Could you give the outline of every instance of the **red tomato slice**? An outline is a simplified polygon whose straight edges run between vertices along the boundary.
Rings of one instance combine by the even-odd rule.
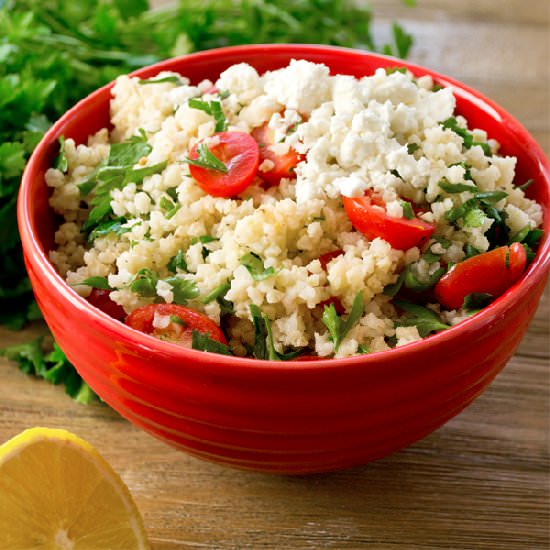
[[[255,177],[260,158],[260,151],[257,143],[249,134],[242,132],[222,132],[212,135],[217,139],[218,143],[209,147],[210,152],[225,164],[228,170],[224,172],[190,164],[189,167],[191,175],[205,192],[215,197],[229,197],[239,194],[247,188]],[[189,159],[197,159],[199,155],[197,150],[199,143],[190,151]]]
[[[453,266],[438,282],[434,288],[435,298],[445,307],[451,309],[459,309],[462,305],[465,297],[472,293],[487,293],[496,298],[501,295],[515,283],[519,280],[525,269],[527,259],[524,247],[519,243],[514,243],[509,246],[503,246],[490,251],[467,259]]]
[[[93,288],[91,293],[87,298],[88,302],[113,318],[121,321],[126,318],[126,313],[124,309],[110,298],[110,291],[103,289]]]
[[[435,225],[427,222],[417,217],[411,219],[390,217],[386,211],[383,203],[377,196],[368,194],[362,197],[342,197],[345,210],[354,227],[369,239],[379,237],[385,240],[395,249],[406,250],[415,246],[420,246],[429,239],[435,229]]]
[[[288,152],[282,155],[278,155],[269,147],[275,143],[274,136],[274,130],[268,127],[268,123],[254,129],[251,134],[259,145],[260,149],[260,164],[267,160],[275,164],[269,171],[259,171],[258,174],[269,187],[279,185],[281,178],[295,179],[294,169],[299,162],[303,160],[304,156],[290,148]]]
[[[226,338],[220,328],[206,315],[193,309],[175,304],[152,304],[137,309],[128,315],[125,323],[135,329],[145,333],[150,334],[163,340],[167,340],[189,348],[192,348],[192,334],[193,330],[208,334],[210,338],[224,344],[227,344]],[[168,317],[166,328],[158,328],[153,325],[154,317]],[[181,322],[175,321],[177,317]]]

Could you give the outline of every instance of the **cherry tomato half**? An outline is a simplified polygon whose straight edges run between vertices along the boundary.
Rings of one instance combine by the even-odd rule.
[[[227,172],[190,164],[189,167],[191,175],[205,192],[215,197],[229,197],[239,194],[247,188],[255,177],[258,168],[260,157],[259,146],[249,133],[242,132],[221,132],[213,135],[215,145],[208,145],[210,152],[227,166]],[[199,157],[198,147],[201,143],[197,143],[190,152],[189,158],[194,160]]]
[[[279,185],[281,178],[295,179],[294,167],[305,157],[291,148],[284,154],[278,155],[269,147],[275,143],[274,130],[268,127],[267,122],[265,124],[254,129],[251,134],[260,146],[260,164],[266,160],[271,162],[274,166],[266,171],[259,171],[258,174],[268,187]]]
[[[519,243],[514,243],[509,246],[503,246],[490,251],[469,258],[453,266],[438,282],[434,288],[435,296],[439,303],[450,309],[459,309],[462,305],[465,297],[472,293],[489,293],[495,298],[501,295],[516,282],[520,279],[526,265],[526,253],[524,247]]]
[[[136,309],[126,317],[126,324],[135,329],[162,339],[173,342],[188,348],[192,348],[192,334],[193,330],[208,334],[210,338],[224,344],[227,344],[226,338],[220,328],[206,315],[193,309],[175,304],[152,304]],[[155,317],[159,321],[162,327],[154,327]]]
[[[103,289],[93,288],[90,294],[87,298],[88,302],[113,318],[121,321],[126,318],[126,313],[124,309],[110,298],[110,291]]]
[[[415,246],[420,246],[429,239],[435,229],[435,225],[424,221],[416,216],[412,219],[400,218],[395,218],[388,215],[381,199],[370,193],[362,197],[342,197],[345,210],[354,227],[369,239],[379,237],[385,240],[395,249],[406,250]]]

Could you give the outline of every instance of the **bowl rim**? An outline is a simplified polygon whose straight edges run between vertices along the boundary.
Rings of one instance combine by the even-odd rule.
[[[423,353],[432,347],[447,343],[462,334],[477,331],[480,327],[490,325],[492,319],[502,317],[528,294],[530,290],[546,277],[550,263],[549,205],[543,205],[545,232],[536,256],[520,280],[502,295],[478,313],[446,330],[398,347],[366,354],[335,359],[321,358],[309,361],[274,361],[209,353],[180,346],[138,331],[111,317],[91,304],[68,285],[51,263],[36,234],[36,223],[29,217],[29,206],[32,201],[33,174],[40,158],[46,154],[62,133],[63,126],[73,117],[77,117],[80,109],[114,86],[113,80],[80,100],[52,125],[35,148],[25,168],[18,196],[17,215],[22,244],[27,250],[26,256],[41,276],[47,278],[63,299],[97,324],[104,325],[106,330],[114,331],[128,344],[135,348],[171,357],[178,362],[198,361],[203,364],[260,371],[303,371],[341,369],[345,367],[367,369],[371,365],[378,365],[387,358],[393,360],[405,359],[416,353]],[[451,87],[481,109],[505,121],[531,152],[531,156],[538,161],[542,180],[550,188],[550,163],[539,145],[522,124],[500,106],[476,90],[452,78],[417,64],[393,57],[352,48],[314,44],[251,44],[210,49],[164,60],[131,72],[129,76],[145,76],[165,70],[173,70],[172,65],[212,58],[216,59],[242,52],[244,56],[255,53],[265,55],[270,53],[287,54],[289,59],[309,54],[331,53],[368,58],[378,61],[380,67],[394,66],[405,67],[418,75],[429,75],[446,87]]]

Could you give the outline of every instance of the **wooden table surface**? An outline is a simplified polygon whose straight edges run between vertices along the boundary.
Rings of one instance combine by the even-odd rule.
[[[428,437],[405,450],[366,466],[326,475],[283,477],[235,471],[194,459],[161,443],[128,423],[105,405],[82,406],[71,401],[61,389],[23,375],[14,365],[0,359],[0,441],[34,425],[66,428],[90,441],[117,470],[131,490],[144,519],[153,549],[198,548],[238,549],[243,548],[428,549],[549,549],[549,335],[550,301],[547,293],[519,350],[488,390],[460,415]],[[416,42],[410,59],[462,80],[483,92],[514,114],[533,134],[548,154],[550,150],[550,2],[546,0],[419,0],[416,9],[406,8],[400,1],[375,1],[376,38],[387,36],[390,21],[396,17],[415,35]],[[0,329],[0,347],[26,340],[40,330],[40,326],[18,333]]]

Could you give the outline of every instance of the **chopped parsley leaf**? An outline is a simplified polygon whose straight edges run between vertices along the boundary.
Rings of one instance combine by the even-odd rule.
[[[452,194],[464,192],[469,192],[476,193],[478,190],[477,186],[473,184],[472,185],[459,183],[455,184],[450,183],[444,178],[438,182],[439,187],[449,194]]]
[[[525,183],[517,187],[523,191],[527,190],[534,182],[534,179],[528,179]]]
[[[172,273],[177,273],[177,269],[187,272],[188,268],[186,263],[184,251],[180,249],[176,254],[176,255],[171,258],[167,265],[167,269]]]
[[[363,313],[364,308],[362,292],[359,292],[356,296],[353,303],[351,311],[344,322],[336,311],[333,302],[329,305],[325,305],[322,320],[328,330],[336,352],[349,332],[359,321]]]
[[[407,151],[409,155],[411,155],[420,148],[420,145],[417,143],[412,142],[414,143],[408,143],[407,146]]]
[[[399,291],[404,283],[405,275],[405,270],[399,274],[397,279],[394,283],[386,285],[383,290],[383,294],[392,297],[396,296]]]
[[[485,156],[491,156],[492,154],[491,148],[487,142],[478,142],[474,141],[474,135],[466,129],[461,127],[458,122],[456,118],[450,117],[444,121],[440,123],[443,128],[449,129],[458,135],[463,138],[463,144],[464,148],[469,149],[474,146],[479,145],[483,149]]]
[[[465,256],[464,260],[469,258],[480,254],[480,251],[469,243],[466,243],[464,247]]]
[[[205,244],[219,240],[218,238],[210,236],[211,235],[201,235],[203,236],[196,237],[192,237],[190,241],[191,245],[195,244],[199,242],[203,244]]]
[[[54,167],[59,170],[63,173],[66,173],[68,169],[68,160],[65,151],[65,139],[63,135],[61,135],[58,140],[60,145],[59,153],[54,163]]]
[[[392,67],[385,67],[386,75],[389,75],[398,72],[404,74],[408,73],[407,72],[407,68],[405,67],[394,66]]]
[[[170,321],[174,323],[183,327],[187,327],[187,323],[177,315],[170,315],[169,317]]]
[[[130,231],[131,231],[131,227],[125,226],[127,222],[126,218],[122,217],[117,218],[113,219],[100,223],[92,230],[88,236],[88,241],[91,242],[95,240],[96,238],[104,236],[111,233],[119,236]]]
[[[153,84],[170,83],[181,84],[181,80],[179,76],[173,75],[174,76],[169,76],[158,78],[142,79],[138,80],[138,84],[143,85]]]
[[[421,306],[402,300],[393,300],[394,305],[405,312],[405,315],[396,321],[396,325],[405,327],[416,326],[419,334],[423,338],[427,336],[431,333],[450,328],[450,326],[442,322],[439,316],[433,311],[425,307]]]
[[[477,208],[473,208],[467,210],[463,216],[464,226],[469,227],[475,228],[483,226],[485,219],[485,215],[482,209]]]
[[[479,310],[485,307],[492,302],[494,298],[491,294],[487,293],[470,293],[463,299],[462,309],[471,310]]]
[[[91,286],[89,287],[105,290],[112,290],[108,282],[107,277],[94,276],[86,279],[78,283],[70,286],[76,286],[80,285]]]
[[[210,338],[208,334],[199,331],[193,328],[192,335],[192,348],[196,350],[209,352],[221,354],[226,355],[233,355],[230,348],[226,345],[216,340]]]
[[[203,142],[197,147],[198,156],[196,159],[192,159],[187,156],[184,162],[189,164],[224,173],[228,172],[227,166],[210,151],[207,144]]]
[[[232,285],[228,281],[216,287],[201,300],[203,304],[207,304],[219,298],[223,298]]]
[[[369,347],[364,344],[359,344],[357,351],[358,353],[362,354],[366,354],[370,353],[370,351]]]
[[[276,350],[273,342],[273,338],[270,321],[266,315],[261,313],[260,308],[254,304],[249,304],[255,335],[255,342],[252,351],[254,357],[258,359],[275,360],[289,360],[303,353],[303,349],[295,350],[291,350],[290,352],[282,353]]]
[[[431,274],[428,277],[426,281],[421,281],[413,271],[410,264],[405,271],[405,276],[404,283],[405,287],[414,291],[419,292],[425,291],[433,287],[446,272],[447,271],[445,267],[440,267]]]
[[[45,352],[43,348],[43,337],[38,338],[22,344],[10,346],[0,350],[0,355],[4,356],[9,360],[16,362],[22,372],[42,378],[53,384],[63,384],[66,393],[79,403],[88,404],[97,399],[96,395],[80,377],[72,364],[68,360],[58,344],[54,342],[51,351]]]
[[[267,330],[259,307],[251,303],[249,307],[254,328],[255,340],[252,352],[256,359],[267,359],[268,357],[266,340],[267,336]]]
[[[405,201],[400,201],[403,213],[403,217],[408,220],[415,218],[415,214],[413,210],[412,206],[409,202]]]
[[[167,220],[172,218],[177,212],[181,208],[181,204],[179,203],[174,204],[172,200],[167,197],[163,196],[160,201],[160,206],[165,212],[164,216]]]
[[[201,110],[214,118],[215,124],[215,132],[222,132],[226,130],[228,126],[228,122],[223,111],[220,101],[216,100],[210,101],[206,101],[195,98],[188,99],[188,104],[190,108]]]
[[[240,263],[246,267],[252,277],[256,281],[261,281],[275,274],[275,270],[272,265],[268,268],[265,268],[264,263],[260,257],[253,252],[249,252],[240,258]]]
[[[143,297],[157,297],[156,285],[158,280],[158,275],[156,272],[146,268],[144,268],[138,271],[130,283],[129,287],[131,291]]]
[[[173,297],[173,302],[180,305],[186,305],[189,299],[195,298],[199,295],[199,291],[195,282],[189,279],[176,276],[171,276],[162,280],[171,285],[174,298]]]

